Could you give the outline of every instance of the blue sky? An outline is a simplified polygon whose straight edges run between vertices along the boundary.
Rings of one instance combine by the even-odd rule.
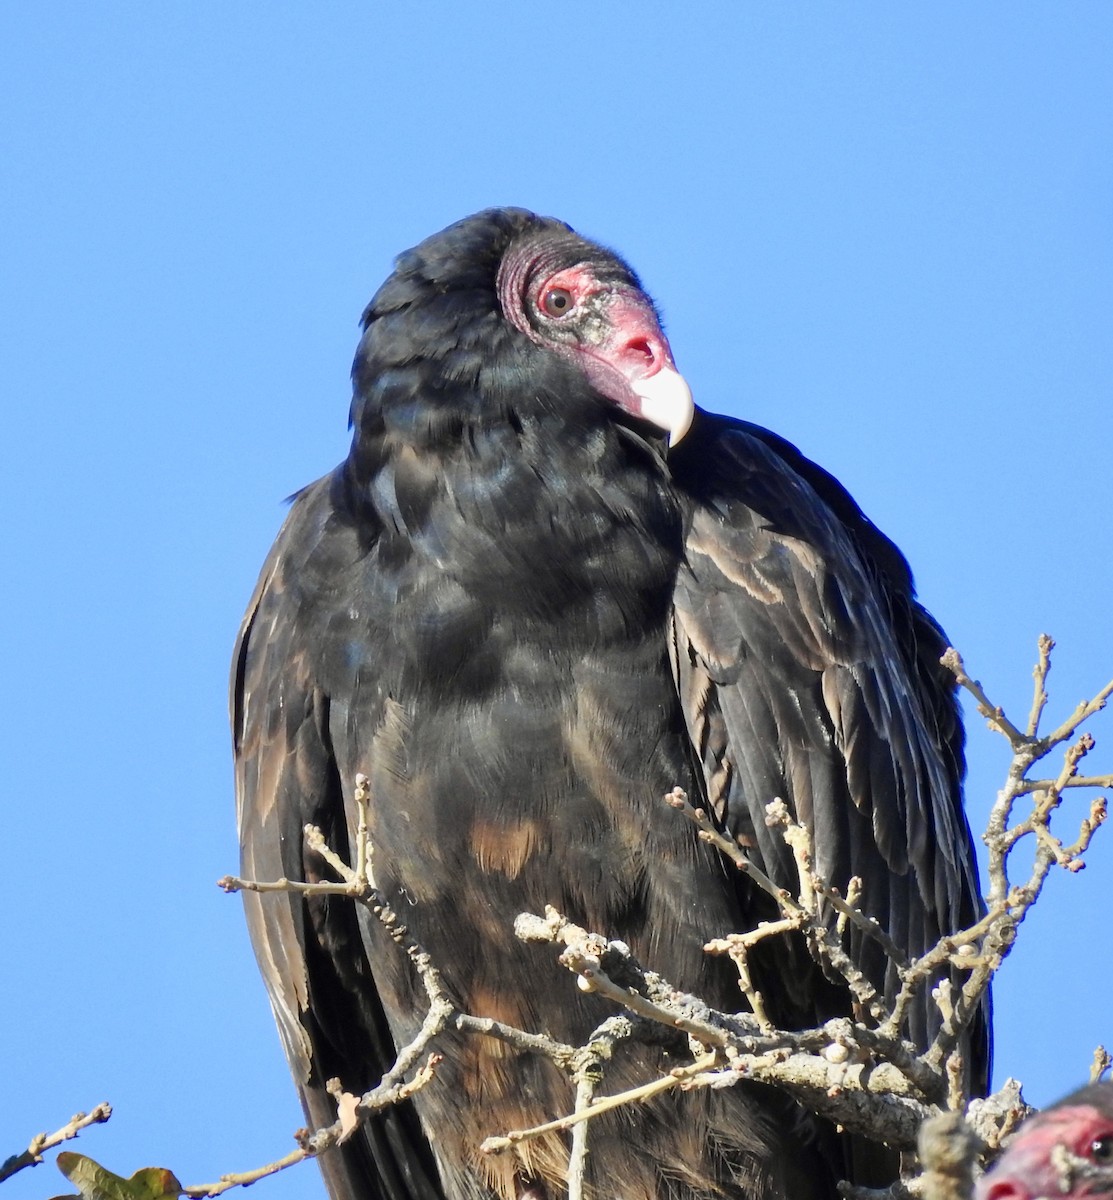
[[[993,695],[1018,717],[1027,711],[1036,635],[1054,634],[1053,703],[1060,714],[1113,676],[1110,448],[1113,443],[1113,6],[1101,2],[707,3],[682,19],[665,3],[413,4],[75,3],[7,6],[0,18],[0,359],[4,391],[1,627],[7,700],[2,729],[7,868],[0,873],[5,973],[0,995],[0,1157],[104,1098],[117,1114],[77,1145],[121,1173],[158,1163],[192,1185],[284,1153],[301,1118],[235,901],[213,884],[237,864],[225,702],[227,665],[237,624],[289,495],[345,453],[348,374],[360,311],[399,251],[452,220],[487,204],[516,203],[558,216],[627,255],[661,304],[677,360],[702,405],[770,425],[838,475],[912,560],[922,595]],[[1080,877],[1054,877],[998,985],[998,1078],[1016,1074],[1039,1104],[1082,1081],[1093,1045],[1111,1040],[1113,840],[1105,834]],[[968,809],[979,827],[1005,770],[1004,749],[973,719]],[[8,1200],[39,1200],[65,1188],[51,1165],[5,1184]],[[257,1186],[261,1197],[324,1196],[312,1166]],[[1113,770],[1107,716],[1093,762]]]

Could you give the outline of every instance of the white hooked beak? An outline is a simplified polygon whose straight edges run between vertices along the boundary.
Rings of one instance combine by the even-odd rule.
[[[665,365],[649,377],[630,380],[630,387],[640,401],[642,417],[668,432],[670,447],[675,446],[689,430],[694,416],[694,405],[690,389],[684,377],[671,366]]]

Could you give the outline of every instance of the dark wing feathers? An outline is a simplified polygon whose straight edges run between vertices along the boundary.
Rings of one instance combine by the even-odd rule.
[[[328,478],[301,493],[264,566],[237,640],[231,704],[236,765],[242,876],[251,879],[313,882],[325,877],[322,861],[304,850],[303,829],[308,822],[320,827],[328,844],[346,851],[348,843],[344,796],[329,735],[330,701],[313,682],[318,666],[307,655],[301,588],[304,577],[319,568],[306,562],[305,553],[319,548]],[[333,1077],[358,1094],[372,1087],[393,1063],[396,1051],[371,975],[364,935],[354,905],[347,899],[243,893],[248,926],[282,1041],[311,1129],[329,1125],[336,1119],[336,1101],[325,1088]],[[430,1152],[411,1106],[401,1104],[366,1125],[341,1154],[325,1155],[319,1160],[334,1200],[365,1200],[373,1195],[395,1200],[441,1200]]]
[[[675,592],[674,635],[679,688],[718,818],[753,849],[762,867],[782,886],[795,887],[795,870],[779,832],[764,825],[764,805],[780,796],[812,830],[818,872],[842,890],[853,875],[863,879],[863,903],[912,955],[974,917],[977,891],[960,797],[962,754],[952,688],[941,669],[926,669],[929,652],[938,660],[944,645],[936,627],[914,602],[908,569],[892,544],[873,528],[838,484],[780,439],[752,426],[703,414],[669,461],[689,500],[689,533]],[[922,1041],[931,1019],[925,1002],[912,1035]]]

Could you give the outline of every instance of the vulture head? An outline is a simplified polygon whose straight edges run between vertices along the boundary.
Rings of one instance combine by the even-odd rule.
[[[374,433],[384,426],[412,437],[413,406],[405,402],[412,389],[412,373],[398,389],[400,369],[427,363],[422,409],[439,391],[443,402],[439,416],[423,429],[432,438],[458,436],[461,426],[489,420],[528,420],[532,404],[542,414],[558,410],[565,421],[600,420],[600,398],[636,423],[648,423],[675,445],[689,429],[694,411],[689,387],[677,370],[657,310],[624,260],[577,235],[565,223],[518,209],[490,209],[456,222],[398,257],[394,271],[363,313],[364,332],[353,372],[355,387],[353,423]]]
[[[1043,1200],[1058,1197],[1070,1200],[1113,1195],[1113,1083],[1106,1082],[1083,1088],[1025,1122],[993,1169],[980,1180],[975,1200]]]

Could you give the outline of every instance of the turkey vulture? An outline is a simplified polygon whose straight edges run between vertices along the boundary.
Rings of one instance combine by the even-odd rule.
[[[370,778],[374,881],[433,959],[460,1008],[577,1044],[610,1013],[600,998],[574,990],[549,947],[520,944],[510,932],[515,915],[553,905],[578,924],[625,941],[644,964],[725,1011],[741,1006],[734,968],[702,951],[706,940],[776,914],[661,798],[680,785],[783,887],[796,883],[789,852],[763,819],[766,803],[782,796],[813,833],[818,871],[838,887],[860,876],[865,906],[911,955],[976,916],[976,869],[960,799],[964,744],[940,629],[915,600],[908,565],[835,479],[767,429],[694,409],[652,303],[625,262],[554,220],[504,207],[464,219],[404,253],[365,311],[353,372],[352,445],[345,462],[299,493],[263,570],[235,649],[232,701],[243,875],[318,880],[327,868],[303,847],[302,826],[315,822],[333,846],[351,851],[354,776]],[[450,1040],[434,1083],[320,1161],[334,1200],[488,1200],[561,1195],[569,1155],[561,1135],[523,1143],[518,1154],[480,1155],[483,1137],[540,1123],[570,1109],[569,1083],[549,1062],[486,1038]],[[370,1088],[419,1026],[426,1004],[409,965],[374,919],[344,899],[246,895],[250,932],[309,1122],[333,1121],[332,1076],[355,1094]],[[592,1122],[587,1178],[590,1196],[831,1200],[837,1178],[887,1179],[889,1153],[870,1155],[778,1094],[754,1085],[679,1094]],[[849,998],[791,941],[767,942],[755,967],[772,1019],[802,1028],[850,1011]],[[606,1091],[645,1082],[688,1050],[663,1038],[628,1048],[607,1068]],[[931,1021],[926,1001],[910,1015],[909,1036],[924,1043]],[[887,969],[873,943],[859,948],[879,986]],[[975,1073],[985,1070],[984,1029],[970,1051]]]
[[[997,1164],[978,1182],[976,1200],[1035,1200],[1046,1197],[1059,1197],[1063,1200],[1082,1200],[1086,1197],[1113,1196],[1113,1083],[1103,1082],[1080,1089],[1024,1123]]]

